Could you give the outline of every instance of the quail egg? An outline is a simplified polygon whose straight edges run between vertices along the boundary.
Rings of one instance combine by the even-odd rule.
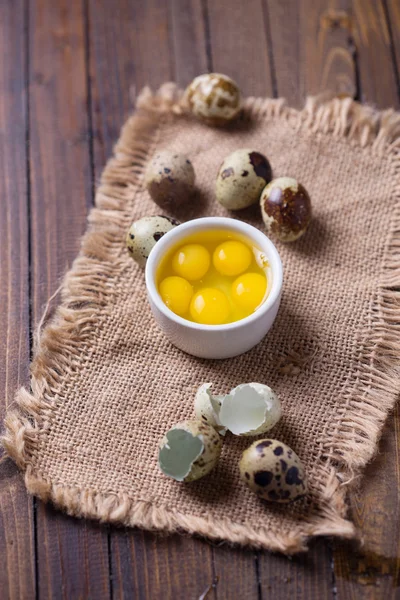
[[[298,456],[284,443],[271,439],[263,439],[255,442],[243,452],[239,465],[240,474],[242,479],[253,492],[263,499],[280,503],[288,503],[299,499],[307,494],[307,486],[304,469]]]
[[[185,95],[188,105],[193,115],[207,124],[213,126],[223,126],[234,119],[239,115],[241,108],[241,95],[238,86],[232,79],[225,75],[217,73],[208,73],[195,78],[187,88]]]
[[[126,238],[126,246],[131,257],[142,267],[144,267],[151,250],[159,239],[166,233],[181,223],[176,220],[165,216],[148,216],[134,222],[128,231]]]
[[[311,219],[311,202],[309,194],[306,190],[296,179],[289,177],[281,177],[271,181],[264,189],[261,194],[260,203],[263,220],[267,230],[268,234],[273,234],[280,240],[284,242],[291,242],[296,240],[302,236],[306,231]]]
[[[254,436],[268,431],[274,427],[281,417],[281,405],[277,396],[269,386],[255,382],[247,384],[240,384],[225,395],[214,396],[210,391],[212,384],[204,384],[198,389],[195,400],[195,411],[197,418],[203,419],[223,435],[227,429],[235,435],[244,436]]]
[[[216,465],[220,455],[222,444],[220,437],[213,427],[201,421],[195,420],[187,420],[175,424],[166,434],[160,444],[158,461],[161,471],[166,475],[180,482],[189,482],[194,481],[208,474]]]
[[[267,158],[259,152],[249,149],[238,149],[225,158],[221,166],[217,177],[216,186],[216,197],[219,203],[229,210],[239,210],[247,207],[259,201],[262,190],[271,180],[272,176],[272,170],[269,162]]]
[[[173,151],[165,150],[156,153],[154,157],[148,165],[145,175],[145,184],[150,195],[156,204],[165,209],[173,209],[187,202],[193,194],[195,181],[195,174],[193,166],[190,160],[185,156]]]

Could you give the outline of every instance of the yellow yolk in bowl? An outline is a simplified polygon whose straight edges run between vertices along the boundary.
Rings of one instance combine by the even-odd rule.
[[[216,325],[226,323],[228,320],[230,309],[229,302],[225,294],[221,291],[215,288],[203,288],[194,295],[190,305],[190,313],[194,321],[204,324]]]
[[[161,260],[157,270],[156,281],[161,298],[171,311],[187,320],[208,325],[218,325],[237,321],[251,315],[268,296],[271,276],[269,265],[260,249],[255,246],[251,239],[228,230],[210,230],[192,234],[175,246],[168,250]]]
[[[181,277],[175,276],[171,276],[164,279],[160,284],[159,289],[161,297],[167,306],[175,313],[179,315],[183,315],[188,311],[191,299],[193,295],[193,289],[189,282]]]
[[[214,252],[213,257],[213,263],[216,270],[223,275],[232,276],[238,275],[248,269],[252,260],[252,254],[249,248],[243,243],[239,241],[228,241],[219,245]]]
[[[190,281],[201,279],[208,271],[210,264],[210,255],[206,248],[199,244],[186,244],[179,249],[174,255],[172,261],[173,270],[179,275]]]
[[[246,310],[254,311],[262,302],[266,292],[266,278],[257,273],[247,273],[238,277],[232,284],[232,295],[234,302]]]

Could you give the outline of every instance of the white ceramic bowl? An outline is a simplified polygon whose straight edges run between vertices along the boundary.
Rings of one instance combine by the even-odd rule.
[[[157,243],[152,250],[147,261],[145,274],[148,297],[152,312],[160,328],[171,342],[180,349],[194,356],[211,359],[223,359],[239,355],[249,350],[261,341],[271,327],[277,315],[281,297],[283,272],[280,257],[273,243],[261,232],[252,226],[236,219],[217,217],[209,217],[192,220],[180,225],[166,233]],[[266,299],[254,313],[247,317],[238,321],[221,325],[204,325],[189,321],[173,313],[164,303],[158,291],[156,283],[156,272],[160,261],[168,250],[193,233],[211,229],[225,229],[241,234],[254,241],[255,245],[265,254],[269,262],[272,278],[269,294]]]

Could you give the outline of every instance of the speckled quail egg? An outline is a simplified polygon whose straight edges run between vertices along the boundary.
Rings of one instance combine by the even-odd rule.
[[[148,216],[134,222],[128,231],[126,238],[126,246],[131,257],[142,267],[144,267],[151,250],[159,239],[166,233],[181,223],[176,220],[165,216]]]
[[[219,203],[229,210],[239,210],[247,207],[259,201],[261,192],[267,184],[271,181],[272,175],[272,170],[269,162],[267,158],[259,152],[249,149],[238,149],[225,158],[218,173],[216,184],[216,197]]]
[[[241,96],[240,91],[237,85],[232,79],[225,75],[217,73],[208,73],[195,78],[188,87],[185,94],[186,101],[193,115],[207,124],[213,126],[224,126],[239,115],[241,108]]]
[[[263,499],[280,503],[288,503],[299,499],[307,493],[307,484],[304,469],[299,458],[293,450],[283,443],[272,439],[263,439],[255,442],[243,452],[239,465],[240,474],[243,481],[248,485],[250,489]]]
[[[227,394],[215,396],[211,393],[212,384],[208,383],[204,384],[198,389],[195,399],[195,412],[196,416],[211,425],[222,435],[228,430],[235,435],[244,436],[254,436],[268,431],[274,427],[279,420],[282,412],[280,402],[277,396],[269,386],[253,382],[238,385]]]
[[[147,167],[145,175],[145,184],[150,195],[154,202],[164,209],[172,209],[180,206],[189,201],[194,192],[195,176],[195,172],[191,161],[185,156],[174,151],[166,150],[157,152]]]
[[[213,427],[201,421],[195,420],[187,420],[175,424],[166,434],[160,444],[158,461],[161,471],[166,475],[180,482],[192,482],[208,474],[216,465],[220,455],[222,444],[220,437]]]
[[[296,179],[289,177],[281,177],[271,181],[264,189],[261,194],[260,203],[263,220],[268,233],[274,235],[280,240],[284,242],[291,242],[296,240],[302,236],[306,231],[311,219],[311,202],[309,194],[306,190]]]

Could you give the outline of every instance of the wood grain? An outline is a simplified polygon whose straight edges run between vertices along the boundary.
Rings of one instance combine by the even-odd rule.
[[[66,0],[10,0],[0,3],[0,137],[3,150],[0,165],[0,237],[3,257],[0,263],[0,365],[1,415],[19,383],[27,383],[29,303],[28,298],[29,278],[28,215],[30,209],[32,312],[35,323],[77,251],[88,208],[92,201],[93,172],[97,181],[131,107],[131,98],[145,83],[155,87],[174,78],[182,87],[201,71],[216,70],[228,73],[237,80],[246,95],[285,95],[291,105],[301,105],[305,96],[329,89],[359,97],[379,107],[399,106],[400,4],[395,0],[251,0],[245,3],[225,0],[130,0],[70,2]],[[335,542],[333,556],[328,541],[316,541],[308,554],[293,559],[210,544],[197,538],[176,536],[166,538],[135,530],[110,530],[112,588],[109,579],[108,530],[100,526],[70,518],[38,503],[36,532],[38,587],[39,598],[182,598],[198,598],[211,586],[207,599],[257,598],[354,599],[397,598],[400,586],[399,541],[399,475],[400,409],[396,409],[386,428],[378,457],[367,470],[361,490],[351,495],[351,514],[360,530],[365,546]],[[0,465],[0,547],[5,567],[0,571],[1,597],[35,598],[35,552],[32,502],[25,495],[22,480],[10,462]],[[29,156],[25,142],[27,119],[24,98],[25,47],[29,65]],[[31,205],[27,203],[29,183],[31,187]],[[26,177],[29,157],[31,181]]]
[[[277,90],[280,96],[285,97],[291,106],[302,107],[306,95],[315,95],[328,90],[336,94],[345,94],[354,97],[357,91],[356,74],[354,55],[354,44],[351,37],[350,0],[305,0],[301,2],[294,0],[283,0],[279,2],[272,0],[264,0],[269,15],[273,58]]]
[[[400,440],[400,412],[398,406],[389,418],[379,448],[379,454],[366,469],[360,489],[350,494],[351,515],[360,533],[361,543],[345,544],[335,541],[334,561],[337,592],[339,597],[353,599],[398,598],[400,583],[400,528],[399,524],[400,500],[399,448]],[[353,1],[353,29],[359,64],[361,98],[380,108],[387,108],[391,106],[399,106],[398,85],[394,50],[387,18],[391,13],[387,12],[383,2],[366,1],[361,3],[357,0]],[[394,33],[395,22],[391,22]]]
[[[29,274],[28,193],[26,176],[27,162],[25,138],[27,125],[25,81],[26,52],[25,23],[25,6],[23,0],[17,0],[13,3],[0,2],[0,157],[0,235],[1,249],[0,272],[0,419],[4,418],[5,409],[12,405],[16,387],[28,384],[29,340]],[[11,460],[0,463],[0,546],[2,561],[0,572],[0,584],[1,596],[12,600],[29,599],[35,597],[35,564],[33,503],[26,493],[22,478]]]
[[[358,59],[361,88],[361,101],[370,103],[379,108],[393,107],[398,108],[400,104],[396,79],[396,73],[394,68],[390,34],[383,0],[352,0],[353,35]]]
[[[296,600],[331,600],[334,594],[333,583],[333,576],[330,557],[331,553],[327,540],[318,540],[310,543],[310,548],[308,552],[291,558],[286,557],[282,555],[262,554],[259,560],[260,584],[263,594],[267,598],[272,597],[276,600],[285,600],[289,598],[296,598]]]
[[[377,2],[322,2],[302,3],[290,2],[276,3],[269,1],[269,8],[278,94],[289,96],[289,102],[301,105],[307,93],[317,93],[328,88],[341,92],[355,93],[381,107],[386,107],[391,104],[397,105],[397,91],[395,87],[395,75],[390,57],[390,42],[383,12]],[[398,459],[395,454],[396,440],[395,434],[387,430],[386,442],[392,450],[386,456],[386,462],[374,463],[367,472],[363,491],[352,498],[352,514],[370,550],[365,552],[355,551],[354,545],[344,545],[336,541],[334,558],[336,583],[339,598],[376,598],[394,594],[393,586],[397,585],[398,560],[393,558],[398,555],[398,529],[392,525],[398,522],[399,498]],[[314,570],[321,575],[310,584],[303,581],[300,586],[304,597],[323,597],[329,593],[326,565],[329,554],[326,544],[322,544],[317,551],[313,548],[306,559],[315,565]],[[382,468],[385,463],[386,478],[396,479],[390,493],[383,485]],[[283,27],[291,21],[287,16],[292,10],[298,26]],[[298,78],[291,87],[287,87],[292,81],[287,73],[295,77],[297,60],[299,65]],[[301,578],[310,571],[303,565],[299,572]],[[296,29],[299,33],[298,41],[293,41],[292,35]],[[325,561],[319,566],[320,555],[325,553]],[[378,72],[384,64],[384,72],[380,78]],[[318,590],[325,582],[325,591]]]
[[[383,6],[385,13],[393,58],[398,98],[400,98],[400,2],[397,0],[383,0]]]
[[[306,93],[316,93],[328,87],[338,91],[351,92],[351,84],[359,93],[360,97],[381,107],[398,106],[395,71],[391,59],[389,28],[380,2],[320,2],[304,3],[288,2],[279,3],[269,2],[273,49],[278,92],[290,97],[295,104],[302,104]],[[372,598],[379,588],[381,595],[393,593],[393,584],[397,586],[398,556],[398,529],[392,525],[398,522],[399,498],[398,459],[395,454],[396,434],[388,429],[385,440],[390,449],[385,460],[375,463],[367,470],[363,491],[352,498],[352,514],[367,544],[366,552],[355,552],[354,547],[335,544],[335,569],[339,597]],[[295,76],[297,57],[301,57],[298,79],[289,89],[287,71]],[[283,27],[291,21],[286,16],[292,12],[299,26]],[[394,479],[390,494],[383,484],[386,479]],[[300,41],[289,44],[296,29],[299,33]],[[349,85],[347,89],[334,84],[347,81]],[[394,22],[391,30],[398,32]],[[334,61],[332,57],[339,57],[340,61]],[[397,14],[391,5],[392,14]],[[384,70],[381,77],[378,71]]]
[[[50,0],[34,0],[29,4],[30,56],[30,140],[31,190],[32,300],[34,321],[37,322],[48,299],[58,287],[60,279],[77,253],[80,238],[85,228],[86,213],[92,201],[91,192],[92,187],[88,140],[87,98],[85,60],[84,16],[81,3],[61,0],[55,3]],[[37,510],[38,587],[40,598],[106,598],[109,594],[108,546],[106,530],[90,523],[71,519],[38,501]]]
[[[379,449],[379,454],[367,468],[359,492],[351,494],[351,516],[360,532],[362,543],[344,544],[336,541],[334,557],[338,596],[356,600],[360,598],[371,599],[379,598],[394,599],[399,597],[400,579],[400,524],[399,520],[400,504],[399,442],[400,438],[400,412],[398,407],[389,419]]]
[[[141,1],[117,0],[111,3],[106,0],[88,0],[88,19],[90,43],[90,71],[92,86],[92,114],[94,145],[94,160],[96,177],[98,181],[102,169],[112,153],[113,146],[119,136],[120,129],[133,108],[135,97],[145,85],[149,85],[155,90],[163,83],[174,79],[174,61],[171,55],[170,23],[172,16],[168,4],[160,0]]]
[[[232,2],[228,0],[218,0],[218,2],[209,1],[207,4],[208,8],[212,70],[224,73],[232,77],[239,85],[244,95],[257,96],[273,96],[274,94],[268,43],[268,39],[266,35],[267,17],[261,0],[248,0],[244,2]]]
[[[207,53],[208,44],[207,35],[207,25],[203,8],[201,2],[190,0],[170,0],[171,27],[172,47],[175,69],[175,80],[180,87],[186,87],[192,79],[199,75],[208,71],[211,67]]]
[[[218,600],[225,599],[242,598],[248,600],[257,600],[261,593],[261,589],[258,579],[258,553],[249,549],[237,548],[233,548],[227,545],[222,544],[213,548],[213,559],[216,582],[217,580],[216,591]]]
[[[113,566],[114,598],[137,598],[186,600],[188,598],[199,598],[204,591],[211,585],[214,579],[210,548],[208,543],[192,537],[182,536],[170,536],[166,537],[147,532],[126,530],[113,534]],[[208,599],[213,597],[210,593]]]

